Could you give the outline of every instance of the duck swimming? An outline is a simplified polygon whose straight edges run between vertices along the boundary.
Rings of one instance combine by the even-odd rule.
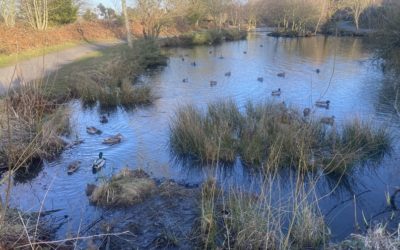
[[[315,106],[328,109],[330,105],[330,101],[328,100],[324,101],[316,101]]]
[[[285,72],[280,72],[282,73],[278,73],[277,76],[280,77],[285,77],[286,73],[285,75]]]
[[[114,145],[120,143],[122,139],[122,135],[119,133],[115,135],[108,138],[104,139],[103,144],[112,145]]]
[[[306,108],[303,110],[303,114],[305,118],[306,117],[310,115],[311,111],[311,109],[310,108]]]
[[[276,90],[272,91],[272,96],[280,96],[281,94],[281,90],[279,87],[278,90]]]
[[[327,125],[331,125],[331,127],[334,123],[335,116],[330,116],[332,117],[325,117],[321,118],[320,122]]]
[[[98,170],[102,168],[105,164],[105,158],[103,158],[103,153],[101,152],[100,151],[99,155],[98,159],[97,159],[94,161],[92,166],[93,170]]]
[[[225,75],[226,77],[230,77],[231,76],[231,72],[229,71],[230,72],[226,72]]]
[[[210,86],[214,86],[217,85],[217,81],[212,80],[211,82],[210,80]]]
[[[264,81],[263,77],[259,77],[258,76],[257,81],[262,82]]]
[[[102,131],[92,126],[86,128],[87,133],[92,135],[97,134],[101,134],[102,132]]]
[[[76,161],[72,162],[68,167],[67,170],[68,175],[70,175],[77,171],[79,169],[81,162],[82,161]]]
[[[100,123],[108,123],[108,118],[104,115],[103,114],[100,118]]]

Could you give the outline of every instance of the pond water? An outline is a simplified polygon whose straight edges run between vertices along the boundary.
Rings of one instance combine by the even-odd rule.
[[[317,99],[331,100],[331,109],[313,109],[317,116],[335,116],[338,127],[344,121],[356,117],[389,127],[394,137],[394,149],[391,155],[385,157],[380,165],[361,169],[331,193],[330,181],[326,180],[319,184],[319,194],[325,198],[320,201],[321,210],[330,226],[334,240],[342,240],[355,230],[355,221],[362,225],[363,215],[368,219],[378,220],[389,215],[386,202],[385,193],[393,193],[400,184],[400,169],[398,164],[400,149],[398,145],[399,123],[392,106],[390,85],[372,59],[372,53],[360,39],[350,38],[317,37],[293,39],[280,39],[269,37],[263,31],[249,34],[249,40],[225,43],[218,46],[201,46],[189,49],[183,48],[169,49],[170,59],[167,67],[153,71],[142,77],[141,81],[152,86],[157,97],[153,105],[132,110],[117,109],[113,111],[103,111],[99,107],[83,108],[78,101],[70,102],[74,135],[85,140],[83,144],[67,150],[55,161],[45,162],[43,168],[32,178],[16,181],[12,195],[12,205],[26,211],[37,211],[44,197],[44,210],[63,209],[54,216],[68,216],[68,222],[58,230],[57,237],[63,238],[69,233],[73,234],[91,223],[102,214],[103,210],[90,205],[85,193],[87,183],[98,183],[127,165],[132,169],[143,168],[156,179],[172,179],[178,182],[193,185],[199,185],[207,175],[217,175],[222,183],[248,185],[252,175],[245,170],[239,162],[232,167],[217,169],[193,167],[175,160],[168,147],[169,125],[177,108],[182,105],[193,104],[204,107],[207,103],[219,100],[233,99],[243,106],[247,100],[284,102],[301,110],[312,105]],[[91,164],[101,151],[107,160],[107,166],[97,174],[92,173]],[[105,137],[119,133],[124,136],[120,145],[108,146],[100,144]],[[67,175],[66,168],[73,160],[82,160],[81,168],[74,175]],[[96,126],[104,132],[100,135],[87,135],[85,126]],[[99,115],[108,112],[110,123],[99,124]],[[281,97],[271,97],[271,91],[279,88],[283,91]],[[399,218],[396,211],[392,224],[398,222]],[[210,86],[210,80],[217,81],[217,86]],[[285,77],[277,77],[279,72],[286,72]],[[227,71],[232,72],[230,77],[224,76]],[[263,82],[258,81],[257,77],[263,77]],[[353,200],[356,196],[356,209]]]

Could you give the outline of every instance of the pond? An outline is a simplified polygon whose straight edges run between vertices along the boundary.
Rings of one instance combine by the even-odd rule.
[[[168,144],[170,123],[177,108],[182,105],[193,104],[204,107],[212,101],[234,99],[242,108],[247,100],[282,102],[302,110],[307,107],[311,108],[316,100],[331,100],[330,109],[311,109],[319,116],[335,116],[337,125],[355,117],[388,127],[394,138],[394,151],[378,165],[364,167],[344,180],[342,185],[332,191],[332,185],[327,179],[319,183],[320,207],[332,232],[333,240],[342,240],[355,230],[356,221],[361,225],[364,218],[378,220],[389,216],[385,194],[392,194],[400,184],[398,135],[400,130],[399,121],[391,104],[390,84],[373,59],[373,52],[360,39],[352,38],[317,37],[293,39],[280,39],[269,37],[263,32],[250,33],[247,41],[228,42],[217,46],[201,46],[193,48],[177,48],[168,50],[170,58],[167,67],[149,72],[139,80],[143,83],[151,85],[157,98],[153,105],[132,110],[119,109],[108,111],[102,110],[98,107],[84,108],[77,100],[70,103],[74,133],[71,138],[79,137],[84,143],[65,151],[58,159],[44,164],[34,177],[17,179],[12,192],[12,205],[26,211],[38,211],[44,198],[44,210],[63,209],[53,215],[59,217],[68,216],[67,222],[57,232],[57,238],[63,238],[69,233],[74,234],[101,216],[104,211],[89,204],[85,191],[87,183],[98,183],[127,166],[134,169],[142,168],[156,179],[171,179],[190,186],[200,185],[207,175],[216,175],[221,183],[228,185],[251,185],[252,175],[238,162],[229,168],[201,168],[177,161],[171,153]],[[103,152],[108,164],[101,172],[93,175],[91,165],[99,152]],[[108,146],[101,143],[104,138],[119,133],[123,135],[122,144]],[[67,174],[67,165],[76,160],[82,161],[82,167],[72,175]],[[87,135],[85,126],[96,126],[104,132],[100,135]],[[109,123],[100,125],[99,118],[101,114],[109,114]],[[271,97],[271,91],[280,88],[282,92],[280,97]],[[399,222],[399,216],[396,212],[391,223]],[[216,86],[210,86],[210,81],[217,81]],[[276,76],[285,71],[285,77]],[[225,76],[225,72],[231,72],[231,76]]]

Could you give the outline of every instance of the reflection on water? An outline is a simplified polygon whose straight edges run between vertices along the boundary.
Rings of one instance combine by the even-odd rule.
[[[84,143],[64,152],[60,158],[52,162],[45,162],[43,170],[32,181],[15,184],[12,204],[26,210],[37,210],[44,195],[44,190],[49,190],[45,203],[45,209],[64,209],[56,215],[69,215],[70,221],[57,232],[60,238],[69,232],[76,233],[80,224],[87,225],[101,214],[102,210],[90,205],[84,191],[87,183],[100,182],[123,167],[142,168],[158,179],[171,178],[179,182],[195,185],[201,183],[206,175],[217,175],[223,185],[256,186],[252,180],[258,176],[242,167],[239,160],[232,167],[210,168],[193,167],[190,163],[177,161],[170,153],[168,145],[170,120],[178,106],[188,104],[203,106],[210,102],[228,98],[236,100],[242,108],[246,100],[283,102],[301,109],[309,106],[316,115],[327,116],[335,115],[339,124],[348,119],[356,117],[390,126],[394,136],[399,133],[398,121],[393,118],[392,99],[383,75],[371,62],[371,52],[364,48],[361,40],[352,38],[332,38],[318,37],[294,39],[279,39],[268,37],[263,33],[251,34],[248,41],[231,42],[212,47],[204,46],[187,49],[169,49],[170,58],[168,66],[163,69],[155,70],[140,80],[152,86],[158,98],[152,106],[128,110],[119,109],[110,112],[109,123],[99,124],[99,115],[108,112],[95,107],[83,109],[77,101],[70,104],[74,111],[71,119],[77,137],[84,139]],[[341,178],[341,186],[336,186],[337,178],[332,176],[322,178],[317,189],[321,198],[320,206],[332,230],[334,239],[342,239],[354,231],[354,195],[356,202],[358,221],[362,222],[362,213],[367,218],[379,219],[378,213],[386,209],[385,192],[393,192],[395,186],[400,185],[398,177],[400,173],[397,163],[399,149],[396,136],[392,157],[386,157],[380,166],[372,166],[356,172],[354,177],[346,176]],[[105,169],[96,174],[92,174],[91,163],[101,151],[107,161]],[[121,144],[108,146],[101,143],[103,138],[120,133],[124,136]],[[81,167],[75,174],[68,176],[65,168],[74,160],[82,161]],[[312,104],[319,99],[331,100],[331,109],[315,109]],[[103,131],[103,135],[87,135],[85,126],[95,126]],[[281,97],[271,97],[271,91],[279,88],[283,91]],[[286,72],[285,77],[277,77],[279,72]],[[216,85],[211,87],[209,81],[217,81]],[[257,81],[257,77],[263,77],[263,82]],[[229,70],[232,76],[224,76]],[[195,67],[190,62],[197,62]],[[186,55],[185,61],[180,58]]]

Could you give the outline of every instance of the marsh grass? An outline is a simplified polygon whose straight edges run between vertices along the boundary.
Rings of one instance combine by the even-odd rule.
[[[119,173],[115,175],[109,180],[103,183],[98,187],[94,189],[90,197],[90,201],[97,205],[105,207],[124,207],[135,204],[141,201],[150,196],[156,190],[156,185],[154,181],[147,176],[143,171],[139,170],[132,171],[127,168],[123,168]]]
[[[396,250],[400,248],[400,234],[399,236],[400,229],[400,225],[394,233],[388,231],[385,225],[381,224],[377,224],[371,228],[364,234],[353,234],[346,240],[337,244],[331,246],[330,249],[340,250],[343,249],[359,249],[372,250],[379,249],[392,250]]]
[[[226,163],[233,163],[239,155],[244,165],[261,169],[268,172],[276,171],[285,167],[292,167],[306,172],[322,169],[329,173],[337,173],[342,174],[352,170],[353,166],[357,163],[380,157],[391,150],[391,139],[387,130],[374,128],[370,125],[356,120],[345,124],[342,131],[323,125],[314,118],[305,120],[295,109],[287,107],[283,104],[261,103],[256,104],[249,102],[245,105],[243,113],[234,101],[221,101],[209,105],[205,111],[190,105],[178,109],[170,127],[170,145],[173,152],[180,157],[190,157],[203,164]]]
[[[322,249],[329,241],[329,231],[319,210],[313,194],[313,187],[309,191],[297,189],[284,200],[277,198],[279,191],[272,184],[275,177],[271,176],[271,183],[265,182],[261,185],[261,193],[249,193],[238,188],[229,188],[225,189],[216,184],[215,180],[209,179],[203,184],[201,202],[201,222],[202,228],[200,238],[205,248],[242,249]]]
[[[71,64],[64,67],[52,76],[52,83],[47,86],[51,95],[59,99],[66,99],[70,97],[79,98],[86,104],[92,104],[98,101],[102,107],[114,107],[120,105],[128,107],[152,103],[153,97],[150,86],[138,86],[134,83],[137,77],[149,68],[166,65],[166,58],[154,41],[148,41],[136,40],[132,49],[125,45],[120,45],[103,50],[101,54]]]
[[[2,100],[3,104],[0,116],[1,129],[0,134],[0,154],[6,156],[5,160],[12,168],[23,165],[25,166],[34,159],[46,159],[54,157],[59,154],[65,145],[65,142],[61,139],[60,135],[66,135],[70,134],[69,113],[68,108],[48,98],[42,87],[42,82],[33,82],[22,86],[16,89],[11,90],[7,96]]]

